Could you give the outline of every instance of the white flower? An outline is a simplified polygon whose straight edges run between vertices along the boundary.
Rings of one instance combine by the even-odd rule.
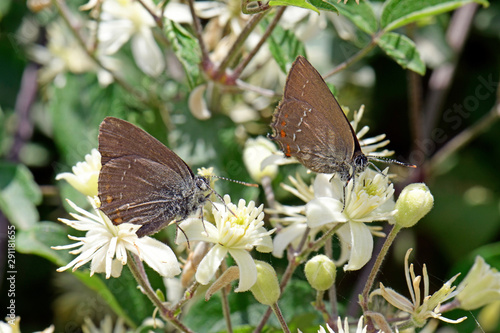
[[[243,152],[243,160],[250,175],[256,182],[261,183],[263,177],[275,178],[278,172],[278,169],[276,165],[265,166],[263,169],[262,164],[263,160],[277,151],[276,146],[268,139],[262,136],[260,136],[254,139],[247,139]]]
[[[40,69],[39,76],[39,81],[43,84],[54,82],[57,87],[64,87],[66,83],[66,72],[77,74],[92,72],[96,73],[101,86],[108,86],[113,80],[112,74],[98,66],[89,56],[61,20],[57,20],[47,26],[47,38],[48,42],[47,46],[35,45],[31,45],[27,47],[27,52],[30,58],[44,66]],[[119,62],[103,55],[97,51],[97,56],[100,62],[110,70],[116,70],[119,66]]]
[[[344,324],[343,326],[340,317],[337,317],[337,332],[336,332],[327,324],[326,323],[327,330],[325,330],[321,325],[319,331],[318,329],[318,333],[348,333],[352,332],[359,333],[366,333],[367,329],[367,325],[363,326],[363,316],[361,316],[358,322],[357,326],[356,331],[351,331],[349,327],[348,319],[346,318],[345,317]]]
[[[448,281],[437,291],[433,295],[429,295],[429,280],[425,263],[423,266],[423,271],[424,289],[423,294],[420,288],[421,276],[416,276],[414,272],[413,265],[408,266],[408,260],[412,249],[408,249],[405,258],[405,275],[411,298],[410,300],[390,288],[385,287],[380,282],[380,289],[373,291],[370,295],[370,299],[376,295],[382,296],[388,302],[395,307],[411,315],[411,324],[417,327],[423,327],[429,318],[434,318],[445,322],[454,324],[462,322],[466,317],[453,320],[443,317],[440,311],[442,303],[454,297],[457,293],[451,285],[459,274],[456,275]]]
[[[239,292],[248,290],[257,281],[257,271],[255,263],[249,252],[255,247],[259,252],[272,252],[272,241],[270,235],[274,230],[268,231],[263,227],[264,212],[262,212],[263,206],[256,208],[254,202],[250,201],[248,205],[241,198],[237,206],[231,203],[229,195],[224,195],[225,205],[217,203],[213,204],[212,212],[215,220],[215,225],[206,221],[202,222],[198,219],[191,218],[184,221],[178,226],[185,232],[177,232],[177,245],[186,241],[186,236],[189,241],[202,241],[215,244],[198,265],[195,277],[200,284],[208,284],[228,252],[238,264],[240,278],[238,288],[234,291]]]
[[[101,320],[99,328],[98,326],[97,328],[90,318],[86,317],[84,319],[84,323],[82,326],[82,331],[85,333],[123,333],[128,332],[124,324],[124,321],[122,317],[118,317],[115,323],[113,323],[112,316],[107,315]]]
[[[272,218],[272,222],[278,223],[285,226],[278,230],[273,240],[273,255],[276,257],[281,258],[285,249],[290,245],[295,247],[298,246],[307,228],[307,219],[305,215],[305,205],[293,206],[289,206],[276,203],[275,208],[273,209],[266,209],[266,213],[285,215],[285,217]],[[284,189],[303,201],[308,202],[314,198],[313,187],[305,183],[301,177],[297,174],[296,178],[290,176],[288,177],[292,185],[292,186],[282,183],[281,185]],[[314,239],[314,237],[322,228],[313,228],[309,234],[309,238]]]
[[[314,228],[335,223],[346,223],[337,232],[342,245],[342,258],[349,257],[349,263],[344,266],[344,270],[357,270],[364,266],[371,258],[373,247],[372,231],[365,223],[388,220],[394,214],[393,185],[389,183],[386,169],[381,173],[368,169],[353,178],[345,188],[345,206],[344,201],[344,182],[335,177],[331,180],[331,175],[321,174],[317,176],[314,185],[314,191],[316,198],[306,204],[306,214],[309,227]]]
[[[79,254],[76,258],[65,266],[61,267],[56,271],[61,272],[73,266],[73,272],[91,260],[90,271],[91,276],[95,273],[105,272],[107,278],[120,276],[123,265],[127,264],[127,250],[136,255],[164,277],[171,277],[180,273],[180,268],[176,256],[168,246],[155,239],[148,237],[139,238],[135,233],[141,226],[125,223],[115,226],[103,212],[96,208],[93,200],[89,200],[93,206],[94,214],[80,208],[68,200],[69,205],[80,214],[70,213],[75,220],[61,219],[59,220],[75,229],[88,232],[84,237],[67,236],[71,239],[78,242],[68,245],[51,247],[58,250],[79,248],[69,252],[73,254]]]
[[[87,196],[93,197],[98,194],[98,179],[101,166],[101,155],[97,149],[92,149],[91,153],[85,156],[85,162],[78,162],[72,169],[73,173],[66,172],[57,175],[56,180],[64,179],[78,191]]]
[[[460,303],[459,307],[465,310],[471,310],[476,309],[490,303],[500,300],[500,272],[486,263],[482,257],[477,256],[474,264],[466,276],[457,288],[458,294],[456,298]]]
[[[18,316],[12,318],[11,315],[10,315],[5,318],[5,322],[1,321],[0,322],[0,333],[21,333],[20,324],[20,320],[22,319]],[[41,331],[34,332],[37,333],[53,333],[55,329],[54,325],[52,325]]]
[[[165,65],[163,54],[153,37],[152,28],[156,26],[153,18],[149,12],[138,2],[130,0],[108,0],[103,3],[102,8],[101,21],[99,25],[98,38],[100,42],[99,47],[105,54],[110,55],[116,53],[126,42],[131,41],[131,50],[137,65],[145,74],[152,76],[157,76],[163,72]],[[143,0],[142,2],[153,12],[157,11],[156,6],[151,1]]]

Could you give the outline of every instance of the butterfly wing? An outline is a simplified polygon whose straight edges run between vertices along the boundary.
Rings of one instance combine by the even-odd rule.
[[[126,222],[143,225],[136,233],[140,236],[153,233],[159,230],[175,219],[184,217],[190,213],[188,203],[196,190],[193,172],[176,154],[146,132],[127,122],[116,118],[108,117],[101,123],[99,137],[99,150],[101,154],[102,168],[99,175],[98,186],[98,195],[101,202],[101,209],[116,225]]]
[[[316,172],[325,173],[339,172],[344,173],[350,173],[349,168],[355,151],[359,144],[352,128],[343,111],[319,73],[304,57],[299,56],[290,69],[285,87],[283,100],[276,110],[271,125],[274,131],[273,139],[279,143],[286,156],[294,156],[308,168]]]

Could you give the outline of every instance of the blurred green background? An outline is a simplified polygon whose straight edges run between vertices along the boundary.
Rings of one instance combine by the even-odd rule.
[[[398,159],[415,163],[421,167],[405,181],[425,181],[435,196],[435,207],[416,227],[400,235],[379,279],[405,294],[406,288],[403,279],[402,259],[408,247],[414,247],[414,261],[418,274],[424,262],[427,266],[433,287],[437,288],[458,271],[466,271],[478,253],[491,265],[500,269],[500,124],[497,117],[490,117],[467,144],[432,168],[422,162],[429,160],[457,135],[481,123],[498,101],[497,90],[500,71],[500,3],[493,1],[489,8],[478,8],[470,26],[470,32],[460,52],[452,51],[444,40],[454,13],[441,14],[422,26],[412,26],[403,31],[415,39],[428,66],[426,75],[418,78],[403,69],[379,50],[373,51],[337,80],[345,80],[336,91],[341,103],[353,110],[364,104],[367,110],[361,124],[370,126],[370,134],[386,133],[391,142],[389,148],[395,151]],[[0,180],[3,191],[13,176],[11,166],[17,164],[25,165],[33,177],[31,203],[19,202],[16,209],[23,213],[35,203],[39,221],[54,221],[67,215],[62,198],[74,196],[67,184],[56,184],[56,173],[67,171],[97,144],[98,125],[105,116],[112,115],[134,120],[152,134],[167,143],[163,110],[141,110],[122,89],[115,85],[103,88],[95,84],[95,76],[88,74],[66,74],[67,85],[64,91],[53,86],[37,88],[36,65],[30,61],[18,37],[23,21],[33,19],[36,14],[28,10],[24,1],[0,0],[0,155],[2,166]],[[16,253],[16,309],[22,320],[21,327],[26,331],[41,330],[56,322],[61,331],[78,331],[78,325],[72,326],[62,318],[70,318],[73,310],[97,318],[106,311],[106,304],[69,274],[56,273],[54,264],[38,256]],[[192,167],[215,166],[222,176],[245,181],[251,181],[241,160],[243,141],[236,135],[240,124],[236,124],[225,114],[216,114],[205,122],[191,116],[186,102],[189,89],[183,82],[169,88],[141,79],[136,86],[154,87],[149,96],[157,93],[170,98],[165,108],[172,119],[182,116],[186,120],[170,129],[170,136],[178,139],[169,143]],[[439,140],[417,141],[412,133],[411,102],[409,96],[413,94],[424,110],[429,105],[437,109],[436,124],[427,131],[438,129]],[[435,61],[440,68],[439,56],[457,68],[439,106],[430,101],[430,80],[436,69],[430,67]],[[0,222],[0,317],[7,305],[6,260],[6,241],[7,219],[2,215]],[[326,57],[335,65],[359,49],[352,43],[342,40],[330,26],[330,53]],[[277,97],[259,119],[245,125],[248,136],[264,135],[270,131],[268,125]],[[223,184],[219,192],[264,202],[264,196],[257,191],[232,184]],[[349,298],[357,274],[351,273],[343,276],[338,287],[347,290],[341,297]],[[362,67],[374,80],[373,84],[363,85],[354,76]],[[458,326],[460,332],[471,332],[477,326],[473,319]],[[292,167],[285,170],[274,182],[275,187],[296,169]],[[295,202],[277,189],[278,199],[290,203]],[[44,45],[46,35],[42,25],[37,42]],[[46,23],[55,18],[53,14],[42,16]],[[463,314],[458,312],[449,317],[457,318]],[[475,314],[465,313],[471,319]]]

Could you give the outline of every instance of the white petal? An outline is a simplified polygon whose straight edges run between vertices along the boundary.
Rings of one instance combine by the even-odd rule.
[[[135,242],[140,252],[139,255],[147,264],[161,275],[169,278],[174,276],[180,274],[181,270],[175,254],[170,247],[155,239],[150,237],[144,237]]]
[[[287,246],[295,241],[295,243],[299,242],[301,237],[305,231],[308,226],[304,223],[295,223],[285,228],[280,230],[280,233],[276,234],[274,238],[273,243],[274,248],[272,254],[276,257],[281,258],[283,255],[283,253]]]
[[[217,242],[217,238],[218,232],[216,227],[212,224],[206,221],[202,222],[200,219],[194,218],[188,218],[179,224],[179,228],[183,230],[178,230],[175,242],[177,245],[187,242],[186,235],[189,241],[194,241]]]
[[[331,198],[325,197],[321,197],[312,200],[308,203],[307,203],[305,207],[308,225],[312,228],[321,226],[329,223],[336,222],[346,222],[347,220],[344,214],[341,213],[343,206],[339,200]]]
[[[116,21],[101,22],[99,28],[98,34],[98,38],[100,42],[99,47],[102,53],[108,55],[114,54],[131,38],[132,32],[134,28],[132,23],[128,20],[114,20]]]
[[[373,249],[373,237],[371,233],[369,228],[363,223],[354,223],[349,223],[351,231],[351,242],[352,246],[351,251],[351,256],[347,265],[343,266],[345,271],[350,270],[357,270],[363,267],[370,259],[372,255]]]
[[[245,250],[229,250],[230,254],[234,259],[238,266],[240,275],[238,287],[235,290],[235,292],[241,292],[249,290],[253,286],[257,280],[257,271],[255,263],[249,252]]]
[[[204,95],[207,86],[206,84],[202,84],[193,89],[189,96],[188,103],[189,108],[194,117],[200,120],[205,120],[211,118],[211,113],[207,106]]]
[[[340,256],[337,260],[334,261],[337,266],[339,267],[348,261],[350,257],[351,253],[351,238],[350,225],[351,224],[347,223],[340,227],[339,229],[336,233],[339,239],[341,247],[341,251]]]
[[[202,284],[208,284],[208,283],[214,275],[216,271],[225,257],[227,253],[226,249],[219,245],[215,245],[207,254],[202,260],[199,265],[197,269],[195,277],[198,282]]]
[[[256,245],[256,250],[263,253],[268,253],[272,251],[273,249],[273,243],[272,239],[269,235],[265,235],[268,231],[265,228],[261,227],[258,230],[259,234],[264,235],[259,239],[252,245]],[[276,229],[274,229],[270,231],[272,232]]]
[[[132,52],[137,65],[145,74],[155,77],[161,74],[165,67],[164,56],[154,39],[151,30],[147,28],[143,28],[132,37]]]

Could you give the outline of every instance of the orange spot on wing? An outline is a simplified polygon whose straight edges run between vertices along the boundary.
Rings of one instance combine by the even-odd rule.
[[[114,220],[113,218],[113,223],[116,224],[120,224],[124,221],[123,220],[122,218],[115,218]]]
[[[282,121],[281,124],[282,126],[286,126],[286,121]]]
[[[107,203],[111,203],[113,201],[113,197],[109,195],[106,196],[106,201]]]
[[[285,156],[290,157],[291,157],[291,151],[289,143],[288,145],[287,143],[286,148]]]
[[[286,137],[286,134],[284,130],[281,130],[280,133],[281,138],[282,137]]]

